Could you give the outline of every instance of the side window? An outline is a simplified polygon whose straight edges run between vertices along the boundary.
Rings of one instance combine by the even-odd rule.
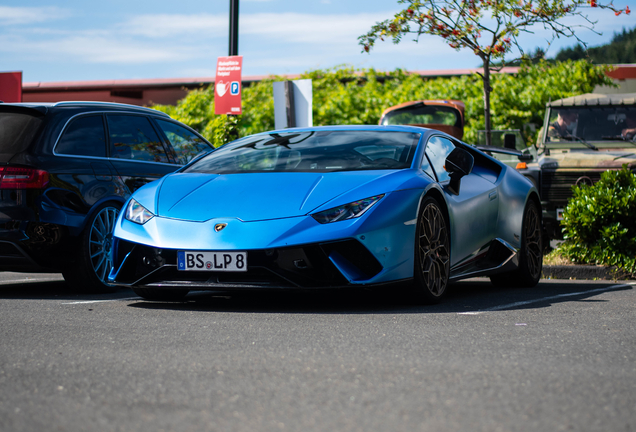
[[[156,119],[156,122],[165,134],[176,153],[176,158],[179,163],[185,164],[200,154],[212,150],[211,146],[198,136],[187,129],[171,122]]]
[[[107,115],[112,158],[169,163],[164,147],[152,126],[148,118],[143,116],[129,115]]]
[[[56,153],[60,154],[71,155],[99,157],[106,157],[106,145],[105,132],[102,115],[92,115],[90,116],[83,116],[73,119],[64,132],[55,149]]]
[[[445,160],[450,152],[456,147],[450,140],[435,135],[434,137],[430,138],[427,144],[425,152],[438,178],[439,182],[447,181],[451,178],[445,168]]]

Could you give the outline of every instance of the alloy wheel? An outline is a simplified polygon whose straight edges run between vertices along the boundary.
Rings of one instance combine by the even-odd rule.
[[[525,244],[525,250],[529,275],[533,277],[537,277],[542,268],[543,253],[542,252],[542,234],[540,218],[537,209],[535,205],[529,205],[526,215],[526,224],[524,228]]]
[[[430,202],[425,207],[420,218],[419,235],[418,243],[419,251],[418,257],[422,280],[426,288],[433,297],[440,297],[444,292],[448,284],[449,264],[450,266],[449,240],[446,221],[439,207],[434,203]]]
[[[90,228],[89,241],[89,248],[90,258],[94,272],[98,279],[107,285],[107,279],[112,263],[111,258],[112,238],[112,234],[119,211],[116,207],[105,207],[94,217]]]

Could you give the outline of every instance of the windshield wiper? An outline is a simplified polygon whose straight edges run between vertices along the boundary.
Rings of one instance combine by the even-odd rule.
[[[600,149],[594,145],[587,142],[583,139],[579,137],[574,135],[571,135],[567,138],[570,138],[579,142],[580,142],[589,148],[593,150],[597,151]]]

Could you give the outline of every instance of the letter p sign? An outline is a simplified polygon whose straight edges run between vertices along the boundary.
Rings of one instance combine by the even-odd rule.
[[[236,81],[232,81],[234,82],[231,82],[230,90],[230,94],[233,95],[238,95],[240,92],[240,83]]]

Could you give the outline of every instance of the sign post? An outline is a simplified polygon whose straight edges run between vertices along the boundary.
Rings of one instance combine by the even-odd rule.
[[[241,97],[242,89],[241,79],[242,63],[242,56],[230,56],[226,57],[219,57],[217,63],[214,98],[215,108],[215,114],[238,115],[242,114],[242,101]]]
[[[312,79],[302,79],[304,80],[284,81],[274,82],[273,86],[275,121],[275,129],[281,129],[295,127],[309,127],[313,126],[312,102],[313,98],[312,83]]]
[[[238,56],[238,38],[239,16],[239,0],[230,0],[230,6],[229,37],[229,56]]]

